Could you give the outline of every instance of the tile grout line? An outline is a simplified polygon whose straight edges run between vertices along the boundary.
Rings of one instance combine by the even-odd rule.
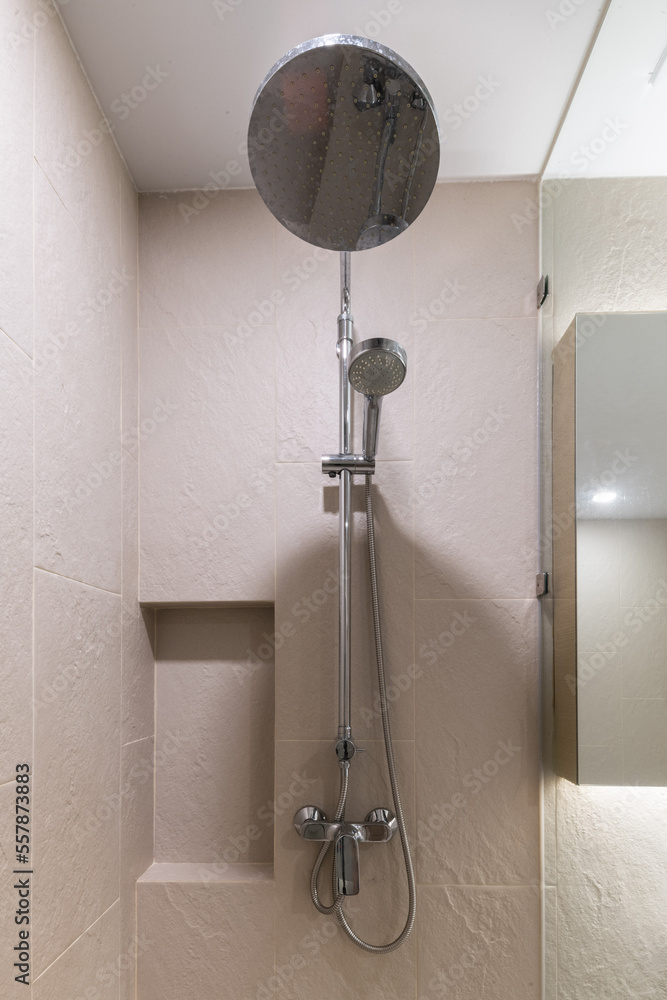
[[[33,115],[31,172],[32,196],[32,374],[32,552],[31,588],[32,592],[31,651],[31,757],[30,770],[34,772],[36,740],[36,720],[35,701],[36,679],[36,578],[35,574],[36,552],[36,445],[37,441],[36,424],[36,370],[35,365],[36,343],[36,327],[35,320],[37,301],[36,255],[37,228],[36,223],[36,185],[35,181],[36,165],[37,73],[37,31],[33,37],[33,80],[32,111]],[[33,985],[31,981],[30,986],[30,996],[33,997]],[[35,841],[37,861],[39,848]],[[39,921],[36,931],[39,937]],[[31,867],[35,868],[34,859]]]
[[[113,591],[91,584],[87,583],[46,568],[41,566],[34,565],[34,570],[40,572],[55,576],[63,580],[76,583],[79,585],[93,589],[120,598],[121,596],[121,592]]]
[[[446,316],[442,315],[438,317],[436,324],[480,322],[501,322],[513,320],[536,322],[538,317],[536,312],[501,315],[494,314],[484,315]],[[228,331],[234,326],[234,320],[224,325],[212,323],[206,324],[197,323],[141,324],[137,327],[139,331],[189,330]],[[270,330],[277,325],[273,323],[263,323],[253,326],[253,330]]]
[[[125,568],[126,543],[125,538],[126,516],[126,492],[127,484],[126,463],[122,459],[124,431],[123,421],[124,413],[124,381],[126,374],[123,362],[123,342],[125,333],[123,292],[121,293],[120,306],[120,328],[118,341],[119,385],[119,444],[121,452],[120,473],[120,582],[121,600],[119,610],[119,670],[120,678],[118,702],[119,706],[118,733],[118,790],[120,806],[118,810],[118,898],[120,902],[122,893],[124,864],[123,853],[123,751],[125,664],[124,646],[125,628],[123,609],[126,587]],[[121,173],[119,169],[117,173],[118,195],[118,257],[122,271],[124,266],[123,247]],[[123,951],[124,932],[122,907],[119,902],[118,936],[117,941],[118,957],[119,961]],[[122,970],[119,976],[119,992],[123,976]],[[134,942],[136,945],[136,924],[135,924]]]
[[[6,339],[26,357],[32,366],[33,362],[33,358],[25,350],[11,335],[11,334],[2,327],[0,327],[0,331]],[[33,311],[34,309],[34,288],[33,290]],[[34,244],[33,246],[33,256],[34,254]],[[34,206],[33,208],[33,214],[34,212]]]
[[[147,741],[153,739],[153,735],[149,734],[149,735],[142,737],[138,738],[135,740],[124,742],[120,745],[123,747],[131,746],[141,742]]]
[[[120,904],[120,900],[118,896],[100,915],[73,940],[70,943],[53,961],[49,963],[33,981],[35,983],[39,981],[45,974],[52,967],[100,921],[113,909],[113,907]]]

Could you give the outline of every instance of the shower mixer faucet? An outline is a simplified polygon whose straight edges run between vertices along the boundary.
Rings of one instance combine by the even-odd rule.
[[[334,858],[338,893],[345,896],[358,894],[360,890],[359,867],[359,843],[384,843],[390,840],[398,828],[397,820],[393,813],[385,808],[377,808],[371,811],[363,822],[345,821],[328,821],[322,810],[314,806],[305,806],[298,810],[294,818],[294,825],[298,834],[305,840],[323,842],[334,842]]]

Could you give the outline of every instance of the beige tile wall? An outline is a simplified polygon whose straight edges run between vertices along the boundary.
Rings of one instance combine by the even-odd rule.
[[[536,606],[534,601],[537,519],[536,326],[537,224],[524,219],[526,203],[536,204],[535,186],[525,182],[438,185],[429,206],[407,235],[371,253],[353,256],[352,298],[357,337],[393,336],[408,349],[410,375],[384,408],[376,496],[381,584],[398,761],[420,883],[418,928],[404,948],[389,957],[364,954],[343,937],[334,922],[315,913],[307,892],[314,851],[297,839],[291,823],[295,809],[309,801],[333,811],[336,795],[336,489],[322,480],[318,456],[337,447],[335,323],[339,305],[338,259],[302,243],[274,223],[254,192],[219,192],[193,214],[193,193],[140,198],[141,324],[141,409],[147,417],[160,399],[171,402],[173,414],[141,442],[142,597],[158,601],[275,601],[275,978],[268,988],[263,967],[247,980],[247,957],[219,911],[230,944],[228,974],[253,996],[271,988],[295,999],[475,996],[490,986],[496,1000],[540,997],[539,776]],[[366,752],[354,761],[348,816],[362,819],[373,806],[390,805],[375,692],[361,485],[354,486],[354,732]],[[376,943],[399,931],[407,902],[399,844],[362,850],[362,894],[348,905],[352,925]],[[163,996],[151,979],[154,957],[140,970],[141,1000]],[[214,761],[228,738],[221,730],[200,767]],[[147,899],[145,911],[156,931],[162,918],[159,906]],[[218,880],[213,912],[233,902]],[[159,956],[176,978],[182,971],[165,946]],[[192,888],[177,909],[184,915],[198,900]],[[208,945],[194,927],[191,946],[207,954]],[[199,993],[209,972],[196,973]],[[163,921],[178,935],[168,910]]]
[[[551,615],[548,601],[543,606],[545,801],[544,808],[547,968],[546,1000],[567,1000],[574,996],[616,999],[619,989],[628,995],[659,995],[666,976],[664,929],[661,917],[667,897],[664,851],[664,819],[667,795],[663,788],[629,787],[578,787],[554,776],[549,767],[551,720]],[[552,294],[542,310],[543,426],[541,553],[545,570],[550,566],[550,411],[551,351],[578,312],[650,311],[667,309],[667,255],[664,238],[664,220],[667,190],[667,178],[628,178],[554,181],[544,182],[542,202],[542,271],[550,275]],[[607,766],[602,756],[598,767]]]
[[[256,996],[257,984],[263,984],[267,996],[273,996],[274,953],[273,944],[274,917],[273,908],[274,884],[271,880],[180,884],[169,882],[139,884],[139,939],[146,949],[140,956],[137,989],[138,997],[158,997],[162,1000],[187,1000],[201,997],[248,998]]]
[[[0,114],[3,124],[0,223],[0,401],[3,430],[0,457],[3,547],[0,611],[0,725],[1,877],[7,887],[15,861],[11,847],[15,765],[24,761],[32,764],[34,889],[31,934],[33,997],[46,1000],[92,995],[127,1000],[134,995],[134,878],[152,862],[153,702],[152,611],[142,615],[138,605],[137,276],[137,194],[109,134],[99,128],[102,117],[53,5],[17,0],[0,10]],[[2,891],[2,997],[27,996],[30,992],[10,979],[16,928],[5,923],[7,892]]]

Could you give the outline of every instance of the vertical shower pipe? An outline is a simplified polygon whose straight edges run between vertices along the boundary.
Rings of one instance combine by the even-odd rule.
[[[339,495],[339,720],[338,739],[351,739],[351,689],[350,681],[351,659],[351,472],[344,470],[340,472]],[[338,334],[337,349],[339,360],[339,440],[340,454],[351,454],[351,389],[348,378],[348,359],[353,343],[353,321],[351,313],[351,253],[340,252],[341,313],[338,318]]]

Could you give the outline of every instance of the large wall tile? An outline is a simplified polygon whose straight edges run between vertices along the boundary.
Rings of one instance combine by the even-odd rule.
[[[277,466],[277,577],[276,628],[287,636],[276,653],[276,726],[279,739],[333,739],[338,727],[337,676],[338,567],[337,544],[338,520],[338,491],[314,464],[289,464]],[[376,542],[386,671],[391,688],[391,721],[396,738],[412,738],[414,708],[412,566],[412,463],[382,463],[378,465],[373,491],[376,516]],[[352,723],[355,738],[382,738],[372,625],[363,483],[353,484]]]
[[[418,878],[421,883],[514,885],[539,882],[539,777],[538,680],[536,660],[537,609],[534,601],[453,601],[449,602],[417,602],[416,646],[423,673],[416,685],[416,770],[418,821]]]
[[[667,805],[666,788],[611,788],[577,787],[561,779],[558,789],[559,884],[558,891],[558,971],[560,1000],[583,996],[604,1000],[616,1000],[620,988],[625,996],[660,997],[667,973],[667,946],[663,922],[655,917],[667,908],[667,891],[664,880],[657,874],[666,871],[667,851],[664,834],[664,818]]]
[[[642,785],[667,785],[667,701],[663,699],[638,699],[624,698],[622,722],[623,728],[623,769],[624,783]]]
[[[610,519],[580,519],[577,528],[577,588],[584,600],[584,610],[588,613],[591,599],[607,605],[620,605],[619,575],[620,571],[619,554],[619,526],[617,521]],[[587,623],[578,620],[578,627]]]
[[[557,881],[557,853],[556,830],[556,817],[555,812],[557,780],[551,769],[543,773],[542,806],[543,863],[543,881],[546,886],[555,886]]]
[[[579,651],[585,654],[596,651],[598,645],[604,645],[609,643],[614,635],[620,631],[621,625],[621,610],[618,600],[614,603],[604,601],[599,594],[594,591],[585,596],[578,576],[577,583],[579,601],[577,611],[577,635]]]
[[[97,920],[33,983],[32,996],[35,1000],[70,1000],[75,997],[85,997],[87,992],[98,1000],[117,1000],[120,971],[124,964],[118,950],[120,911],[117,901]]]
[[[120,301],[111,291],[110,274],[99,268],[93,253],[38,165],[35,171],[36,193],[36,268],[35,463],[36,565],[114,592],[120,592],[121,485],[120,466]]]
[[[351,306],[358,340],[381,336],[398,339],[398,331],[415,324],[413,285],[413,247],[410,233],[373,249],[371,253],[361,252],[351,254]],[[278,324],[286,331],[291,328],[298,342],[315,327],[328,329],[335,339],[336,321],[340,308],[340,258],[338,253],[309,245],[281,226],[276,226],[277,287],[283,291],[284,297],[277,310]]]
[[[274,434],[273,328],[261,326],[246,343],[229,345],[221,329],[141,330],[141,601],[272,601],[274,592],[273,438]]]
[[[104,117],[96,101],[59,17],[52,16],[35,32],[35,157],[84,237],[98,263],[109,269],[120,269],[120,174],[124,168],[112,139],[104,124]],[[40,221],[40,212],[35,213],[36,222]]]
[[[16,764],[32,761],[32,617],[33,533],[32,388],[33,378],[31,360],[11,341],[0,332],[0,402],[3,432],[0,438],[0,502],[2,509],[0,575],[0,687],[3,693],[0,703],[0,784],[14,777]]]
[[[291,464],[277,467],[276,493],[277,513],[276,563],[277,567],[275,621],[277,630],[286,637],[276,655],[276,734],[278,738],[331,738],[337,733],[337,625],[338,603],[337,535],[337,488],[322,476],[320,467],[314,464]],[[353,487],[354,507],[359,510],[358,488]]]
[[[533,319],[444,322],[417,336],[415,414],[415,593],[417,598],[486,597],[522,598],[535,594],[537,520],[536,329]]]
[[[556,336],[560,339],[577,312],[634,311],[663,310],[667,299],[667,256],[663,236],[667,222],[667,178],[643,178],[573,179],[564,185],[554,210],[553,312],[556,319]]]
[[[241,853],[241,861],[271,862],[273,853],[272,838],[261,835],[260,816],[273,799],[273,763],[274,679],[271,637],[273,632],[273,609],[248,608],[205,610],[166,610],[158,612],[157,689],[157,749],[175,737],[179,752],[164,755],[157,763],[156,788],[155,855],[157,862],[230,861],[230,851]]]
[[[544,950],[543,954],[544,972],[544,1000],[558,1000],[558,968],[557,937],[557,890],[555,886],[544,886],[543,892]]]
[[[663,594],[667,575],[667,520],[661,518],[647,519],[623,521],[618,525],[618,553],[620,576],[620,602],[622,607],[641,607],[655,601],[657,592]]]
[[[138,548],[138,464],[126,451],[122,453],[123,506],[121,648],[122,662],[122,700],[121,742],[126,743],[144,738],[154,733],[154,691],[155,677],[154,660],[155,610],[140,607],[138,600],[139,553]]]
[[[536,314],[535,291],[538,278],[538,252],[537,187],[534,183],[522,181],[490,183],[448,183],[436,185],[428,206],[412,226],[415,260],[415,304],[434,317],[475,317],[532,316]],[[528,220],[524,214],[527,202],[534,206],[534,219]]]
[[[540,954],[540,894],[538,887],[448,887],[420,886],[418,893],[419,910],[418,985],[419,997],[450,995],[458,1000],[477,1000],[484,995],[496,1000],[539,1000],[541,995]]]
[[[628,641],[621,651],[623,696],[627,698],[667,698],[667,610],[662,604],[656,613],[653,607],[654,617],[650,617],[643,608],[623,609],[624,631]],[[628,627],[628,618],[632,625]]]
[[[225,192],[206,202],[204,195],[204,207],[193,214],[186,211],[193,198],[188,193],[140,196],[140,266],[141,272],[140,327],[222,327],[242,340],[255,326],[254,311],[269,312],[258,323],[274,322],[276,302],[270,296],[276,291],[274,271],[274,221],[256,191],[235,190]]]
[[[239,998],[256,996],[261,984],[271,992],[274,969],[274,942],[273,882],[267,881],[250,883],[168,884],[140,883],[138,887],[138,926],[140,939],[149,941],[138,963],[137,1000],[183,1000],[189,996]]]
[[[135,980],[137,944],[135,940],[136,928],[136,880],[151,866],[153,859],[153,791],[155,763],[155,746],[152,738],[137,741],[122,747],[121,756],[120,794],[121,798],[120,813],[120,911],[121,921],[120,954],[126,956],[120,966],[120,1000],[135,1000]]]
[[[344,1000],[403,1000],[414,993],[416,935],[412,935],[398,951],[384,955],[371,955],[360,950],[343,934],[334,917],[319,917],[309,895],[310,874],[320,845],[309,845],[296,835],[293,824],[293,813],[304,804],[320,805],[328,816],[333,815],[338,796],[338,769],[332,742],[277,742],[276,761],[276,802],[282,807],[276,821],[276,968],[292,963],[292,955],[300,959],[288,989],[291,1000],[323,1000],[334,995]],[[396,835],[389,844],[363,845],[360,850],[361,894],[346,899],[345,911],[353,930],[372,943],[389,943],[400,933],[407,915],[407,889],[400,840]],[[346,817],[363,820],[371,809],[380,806],[392,808],[382,742],[366,742],[366,752],[352,761]],[[398,776],[409,833],[414,845],[414,760],[412,743],[398,741],[395,745]],[[324,865],[319,879],[324,902],[330,902],[331,888],[330,866]]]
[[[578,693],[577,708],[578,732],[581,743],[595,746],[621,744],[623,740],[622,713],[622,672],[620,662],[609,661],[596,670],[591,664],[591,658],[584,653],[578,656]]]
[[[305,244],[279,226],[276,235],[278,252],[277,275],[284,302],[277,308],[276,331],[276,459],[281,462],[318,461],[323,453],[334,453],[339,450],[338,403],[339,365],[336,355],[337,317],[340,312],[340,271],[338,254]]]
[[[34,783],[35,791],[34,836],[36,864],[34,910],[35,940],[35,974],[39,974],[118,897],[119,814],[118,809],[120,702],[120,597],[38,570],[35,576],[35,688]]]
[[[0,161],[0,184],[3,194],[0,204],[0,328],[31,357],[33,348],[33,187],[32,180],[34,111],[34,32],[32,21],[36,7],[34,0],[19,0],[15,3],[3,5],[0,15],[0,118],[3,124],[3,155]]]
[[[579,781],[582,785],[621,785],[623,781],[623,746],[619,743],[598,746],[586,745],[580,742]],[[554,821],[555,813],[547,813],[545,822],[550,824]],[[554,803],[548,805],[553,808]]]

